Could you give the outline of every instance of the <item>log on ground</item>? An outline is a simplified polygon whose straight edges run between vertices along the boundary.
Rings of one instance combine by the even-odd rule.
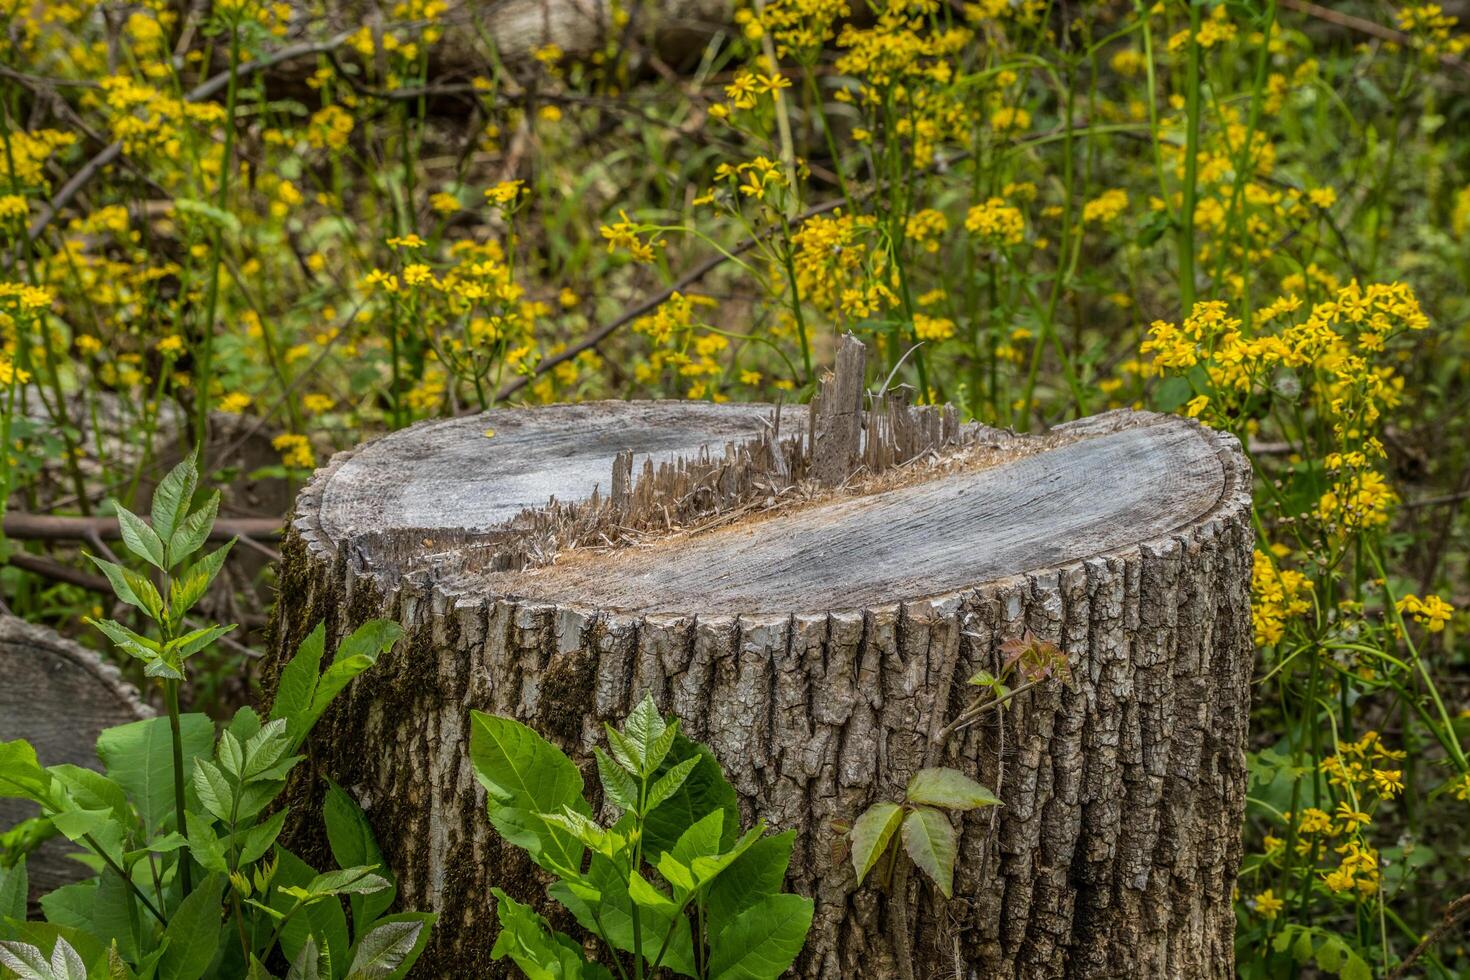
[[[0,742],[23,738],[32,743],[42,765],[70,764],[101,770],[94,743],[102,730],[153,716],[133,686],[124,681],[116,668],[102,660],[99,655],[50,630],[10,616],[0,615],[0,732]],[[27,872],[31,902],[58,887],[82,879],[88,870],[70,855],[80,850],[63,838],[53,837],[28,856]],[[40,812],[34,804],[19,800],[0,800],[0,827],[8,828]]]
[[[534,868],[492,833],[467,754],[470,708],[516,716],[586,763],[606,721],[619,721],[646,691],[719,757],[748,815],[798,833],[788,886],[816,900],[815,925],[795,971],[802,977],[895,976],[892,896],[856,881],[831,824],[898,797],[917,768],[952,765],[996,790],[1005,805],[963,816],[952,901],[913,875],[904,888],[917,976],[1231,977],[1232,897],[1246,784],[1244,749],[1251,667],[1249,469],[1235,440],[1178,417],[1112,412],[1029,438],[956,422],[953,412],[910,408],[898,392],[866,411],[841,381],[829,381],[815,410],[625,402],[508,410],[412,427],[335,458],[302,493],[288,540],[272,658],[276,667],[321,617],[335,638],[374,615],[398,619],[409,633],[322,723],[294,791],[303,807],[328,775],[358,795],[399,878],[403,905],[440,912],[425,975],[485,975],[495,934],[492,884],[547,909]],[[967,677],[999,667],[1002,644],[1029,634],[1066,653],[1072,682],[1042,683],[942,744],[938,735],[970,699]],[[302,828],[294,840],[307,850],[323,846]]]

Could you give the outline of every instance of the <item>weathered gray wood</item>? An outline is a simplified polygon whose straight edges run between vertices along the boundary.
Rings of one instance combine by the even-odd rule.
[[[149,717],[154,713],[140,699],[137,690],[122,680],[117,670],[94,653],[44,627],[27,624],[12,616],[0,616],[0,731],[0,741],[24,738],[32,743],[43,766],[64,763],[101,769],[95,751],[95,739],[103,729]],[[27,858],[31,900],[66,883],[80,879],[87,869],[67,856],[77,848],[58,837],[42,845]],[[37,813],[35,805],[21,801],[0,799],[0,828],[7,828]]]
[[[797,969],[802,977],[894,976],[892,897],[854,883],[851,867],[834,856],[831,822],[898,795],[916,768],[953,764],[998,790],[1006,807],[964,817],[954,901],[944,902],[915,876],[905,886],[918,975],[1227,977],[1233,973],[1231,900],[1245,787],[1243,752],[1251,667],[1249,469],[1235,441],[1184,418],[1114,412],[1029,438],[958,424],[952,412],[907,409],[900,394],[862,417],[863,442],[840,489],[820,488],[811,471],[820,453],[782,452],[796,412],[787,412],[773,451],[768,408],[727,410],[728,429],[708,435],[713,408],[629,403],[492,412],[478,419],[416,427],[335,459],[304,491],[288,538],[270,673],[320,617],[337,638],[368,616],[391,615],[407,627],[407,639],[351,690],[316,735],[295,794],[320,792],[310,773],[332,775],[360,797],[399,876],[404,903],[442,913],[425,966],[431,975],[484,974],[494,937],[491,883],[545,907],[536,871],[492,834],[466,755],[469,708],[514,714],[586,761],[604,720],[617,720],[647,691],[721,758],[748,814],[799,832],[788,883],[816,900],[815,926]],[[967,700],[965,677],[998,666],[1001,645],[1028,632],[1066,651],[1075,681],[1028,690],[1009,710],[941,745],[937,734]],[[685,487],[691,474],[736,488],[693,516],[676,501],[667,527],[649,519],[665,490]],[[708,461],[652,473],[643,455],[709,441]],[[554,519],[518,512],[533,492],[557,495]],[[623,536],[606,515],[617,512],[646,522]],[[612,504],[599,503],[592,484],[610,488],[620,470]],[[603,528],[610,538],[567,537],[567,529]],[[300,829],[294,840],[308,852],[323,845]]]

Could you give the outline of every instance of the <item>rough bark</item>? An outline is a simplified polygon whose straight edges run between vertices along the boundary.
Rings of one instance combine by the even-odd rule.
[[[952,414],[868,414],[865,431],[929,429],[937,447],[880,476],[735,509],[734,517],[606,547],[561,548],[556,561],[495,562],[483,545],[510,514],[554,491],[560,501],[584,499],[626,463],[619,451],[672,453],[758,434],[763,408],[616,404],[499,411],[477,419],[423,424],[336,458],[302,494],[287,542],[273,659],[277,665],[320,617],[335,638],[370,616],[388,615],[406,625],[407,639],[353,687],[310,743],[311,765],[294,789],[303,805],[320,790],[309,774],[333,776],[362,801],[401,883],[401,902],[441,913],[423,975],[494,975],[492,884],[544,906],[536,871],[491,832],[467,754],[469,708],[514,715],[586,761],[605,721],[620,720],[645,691],[718,755],[750,816],[799,832],[788,885],[816,900],[815,924],[796,973],[821,978],[893,976],[892,896],[855,881],[830,825],[881,799],[897,799],[917,767],[951,764],[996,789],[1006,806],[964,816],[953,900],[945,902],[916,874],[904,888],[919,977],[1230,977],[1233,972],[1231,897],[1246,779],[1243,754],[1251,670],[1249,470],[1235,441],[1182,418],[1114,412],[1030,438],[953,424]],[[1028,632],[1066,651],[1074,681],[1040,685],[940,747],[937,734],[968,700],[965,678],[998,665],[1000,644]],[[303,849],[322,847],[303,830],[294,839]]]
[[[103,729],[150,717],[154,713],[142,702],[136,689],[122,679],[116,668],[103,662],[98,655],[46,628],[28,624],[12,616],[0,616],[0,742],[24,737],[33,744],[43,765],[68,764],[101,769],[95,750],[95,739]],[[60,837],[46,842],[27,858],[30,900],[86,875],[87,868],[69,856],[78,849]],[[36,805],[20,800],[0,800],[0,828],[7,828],[38,813]]]

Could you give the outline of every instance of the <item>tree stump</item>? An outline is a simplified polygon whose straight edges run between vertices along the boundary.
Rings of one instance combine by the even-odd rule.
[[[956,422],[953,411],[910,408],[902,390],[876,399],[862,391],[860,347],[855,375],[828,379],[813,409],[626,402],[511,409],[412,427],[334,458],[301,495],[287,542],[273,658],[277,666],[319,617],[336,638],[373,615],[398,619],[407,638],[354,686],[313,737],[298,794],[318,793],[311,770],[347,785],[366,808],[408,906],[440,912],[424,975],[486,975],[495,931],[491,885],[547,908],[534,868],[492,833],[467,754],[470,708],[516,716],[582,759],[646,691],[722,761],[748,815],[798,832],[788,886],[816,900],[815,924],[795,972],[804,977],[895,976],[893,896],[871,881],[859,889],[832,826],[879,800],[898,800],[915,769],[953,765],[997,791],[1005,806],[964,815],[952,901],[912,875],[903,889],[917,976],[1230,977],[1251,663],[1249,469],[1236,440],[1176,416],[1112,412],[1029,438]],[[937,735],[969,701],[971,674],[999,666],[1001,644],[1029,633],[1065,651],[1073,680],[1039,685],[940,746]]]
[[[142,702],[136,689],[122,679],[117,669],[92,652],[46,628],[25,623],[16,617],[0,615],[0,710],[0,742],[24,737],[33,744],[43,766],[66,763],[101,770],[94,744],[101,730],[151,717],[154,712]],[[87,867],[69,857],[79,849],[63,838],[51,838],[28,856],[27,869],[31,900],[86,875]],[[36,805],[22,800],[0,800],[0,829],[6,829],[40,812]]]

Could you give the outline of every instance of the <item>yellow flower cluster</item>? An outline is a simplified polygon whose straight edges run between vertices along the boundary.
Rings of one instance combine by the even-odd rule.
[[[837,212],[830,216],[819,216],[809,220],[792,236],[793,262],[799,292],[808,303],[828,314],[840,313],[851,318],[864,319],[899,302],[890,282],[897,271],[891,268],[887,251],[874,245],[875,219],[870,216],[858,216]]]
[[[294,433],[283,433],[272,439],[272,447],[281,453],[283,464],[293,469],[308,469],[315,467],[315,457],[309,441],[306,436]]]
[[[1285,634],[1286,624],[1293,618],[1311,611],[1312,584],[1310,580],[1297,571],[1280,567],[1269,554],[1258,549],[1254,552],[1252,584],[1252,611],[1254,638],[1257,645],[1272,645],[1278,643]]]
[[[1319,768],[1333,786],[1352,793],[1358,799],[1371,793],[1383,799],[1392,799],[1404,789],[1402,770],[1391,765],[1406,758],[1405,751],[1388,749],[1376,731],[1367,731],[1359,740],[1339,744],[1337,753],[1321,760]]]
[[[1008,246],[1018,245],[1024,240],[1025,220],[1020,210],[999,197],[991,197],[986,202],[970,207],[965,222],[966,229],[977,237],[993,244]]]
[[[651,235],[646,239],[639,237],[643,232],[641,227],[630,220],[625,211],[619,211],[620,221],[600,227],[600,234],[608,243],[607,249],[610,254],[620,251],[626,252],[638,262],[653,262],[664,243],[655,235]]]
[[[1107,191],[1098,197],[1084,203],[1082,216],[1083,222],[1089,224],[1109,224],[1125,211],[1129,204],[1129,194],[1124,190],[1115,188]]]
[[[768,35],[772,38],[778,57],[793,56],[804,61],[812,59],[835,35],[834,24],[850,16],[850,7],[842,0],[769,0],[763,4],[739,9],[734,17],[748,39],[759,40]]]
[[[1442,631],[1449,622],[1455,608],[1436,594],[1429,594],[1422,599],[1413,594],[1407,594],[1396,601],[1396,609],[1400,614],[1410,616],[1419,624],[1432,633]]]

